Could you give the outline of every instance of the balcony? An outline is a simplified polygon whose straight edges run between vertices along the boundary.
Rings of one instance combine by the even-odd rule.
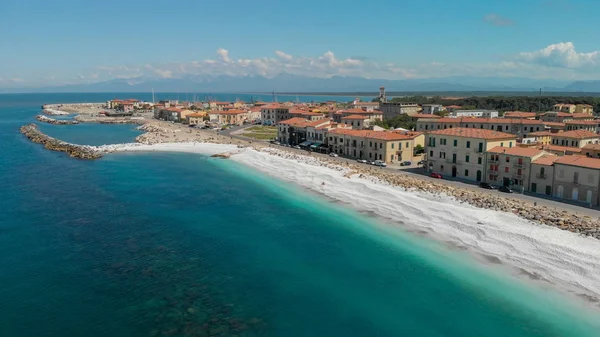
[[[489,158],[488,161],[490,163],[498,163],[499,161],[499,157],[498,159],[494,158]]]
[[[537,174],[534,176],[538,179],[547,179],[547,174]]]

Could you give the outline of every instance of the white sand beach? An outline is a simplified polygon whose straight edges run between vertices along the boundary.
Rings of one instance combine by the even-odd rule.
[[[475,207],[445,195],[406,190],[380,181],[377,177],[359,176],[346,167],[322,161],[314,157],[299,155],[271,148],[255,149],[249,147],[242,149],[235,145],[204,143],[164,143],[151,145],[127,144],[112,146],[106,151],[169,151],[212,155],[225,152],[234,153],[230,159],[282,180],[293,183],[344,203],[356,210],[374,214],[412,232],[416,232],[471,252],[482,261],[500,268],[508,268],[515,276],[533,281],[543,287],[556,288],[587,299],[593,304],[600,299],[600,241],[595,239],[526,220],[514,214]]]

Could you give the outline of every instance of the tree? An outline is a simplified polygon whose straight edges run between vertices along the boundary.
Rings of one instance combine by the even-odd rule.
[[[425,150],[423,146],[419,144],[417,144],[414,148],[414,155],[417,155],[422,154],[426,151]]]

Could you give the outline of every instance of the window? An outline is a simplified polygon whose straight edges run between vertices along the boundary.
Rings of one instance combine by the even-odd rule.
[[[509,142],[509,147],[512,147],[512,142]]]
[[[543,178],[545,173],[545,168],[541,167],[543,168],[540,168],[540,177]]]
[[[478,152],[483,152],[483,143],[479,143]]]
[[[509,163],[510,161],[510,157],[507,156],[506,159],[506,163]]]
[[[383,143],[378,144],[380,145],[379,148],[382,149],[382,147]],[[381,159],[381,158],[380,157],[380,159]]]
[[[470,158],[470,156],[468,155],[466,155],[465,160],[467,162],[469,162]]]
[[[493,171],[494,171],[494,165],[491,164],[490,166],[490,170]]]
[[[469,171],[467,170],[465,170],[465,176],[468,176],[469,175]]]
[[[509,167],[505,167],[505,173],[508,173],[509,171]]]
[[[394,144],[392,141],[391,146],[391,148],[394,149]]]
[[[519,175],[522,175],[522,169],[518,169],[517,174],[517,175],[521,176]]]
[[[453,146],[455,146],[456,147],[458,143],[458,141],[456,140],[453,141]]]
[[[370,140],[369,145],[371,148],[372,146],[372,142]]]
[[[433,157],[433,151],[430,151],[430,157]]]
[[[574,176],[573,181],[576,185],[578,182],[579,173],[578,172],[574,172]]]
[[[500,145],[502,148],[504,145],[504,143],[502,141]]]
[[[477,162],[480,166],[482,163],[482,158],[480,157],[478,157],[478,162]]]
[[[470,141],[467,141],[466,144],[466,148],[470,148]]]
[[[410,147],[409,142],[406,142],[406,148],[409,148]],[[401,143],[399,143],[400,145],[401,148]]]

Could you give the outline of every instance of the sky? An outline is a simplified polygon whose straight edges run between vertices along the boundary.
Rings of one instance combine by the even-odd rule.
[[[350,76],[383,79],[438,78],[454,76],[497,77],[520,77],[541,79],[581,80],[600,79],[600,0],[421,0],[415,1],[393,0],[306,0],[302,1],[258,0],[198,1],[188,0],[167,1],[115,0],[93,1],[67,0],[0,0],[0,87],[29,87],[98,82],[118,78],[177,78],[190,75],[227,75],[234,76],[257,75],[272,77],[282,72],[313,77]]]

